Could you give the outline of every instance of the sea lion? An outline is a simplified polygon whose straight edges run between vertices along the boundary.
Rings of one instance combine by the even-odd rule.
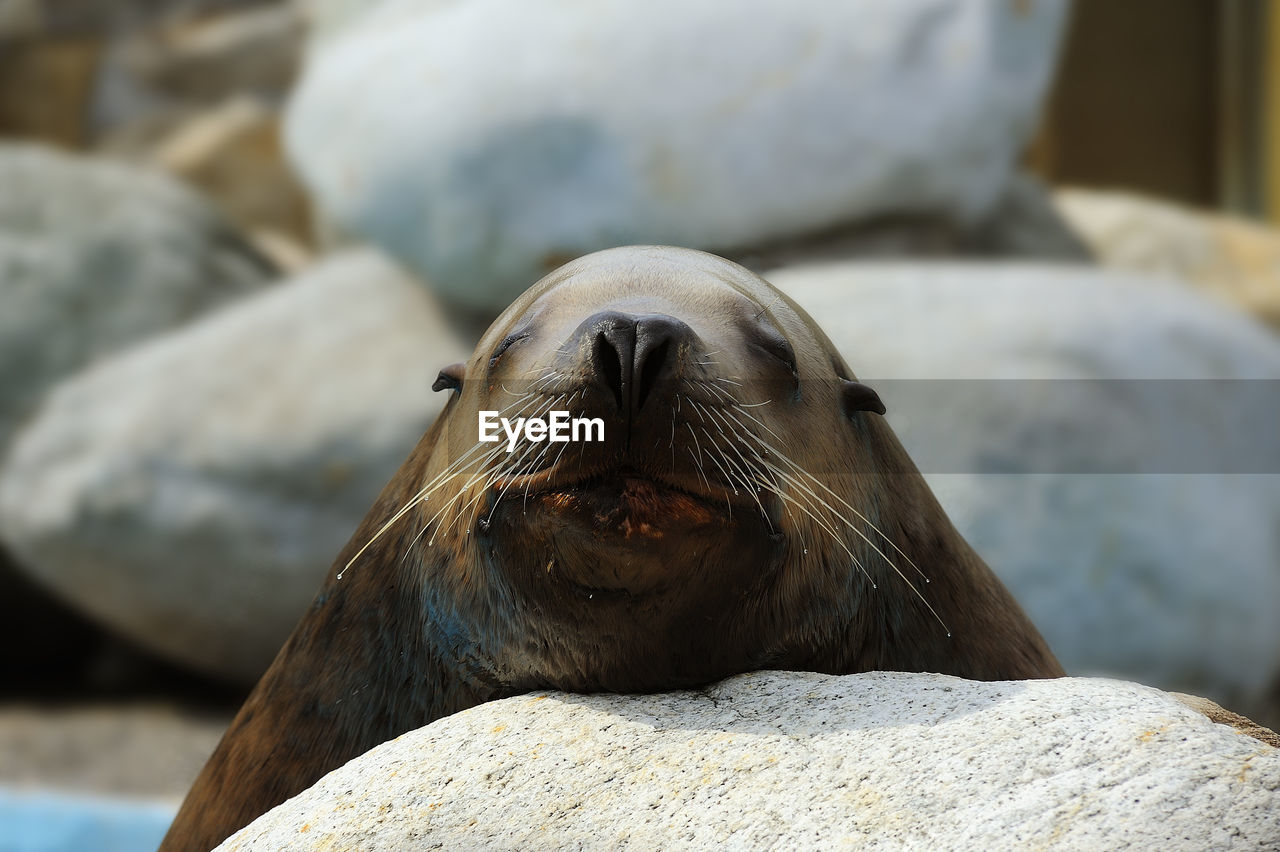
[[[435,386],[453,397],[340,554],[317,597],[242,708],[187,797],[161,849],[207,850],[257,816],[378,743],[478,703],[533,690],[652,691],[697,686],[737,673],[766,668],[838,673],[874,670],[930,671],[988,680],[1060,676],[1064,671],[1011,595],[955,530],[883,418],[884,408],[874,390],[858,382],[822,331],[796,304],[752,272],[718,257],[686,249],[632,246],[573,260],[531,288],[494,322],[467,363],[443,369]],[[509,430],[519,418],[551,420],[557,410],[603,426],[602,440],[552,442],[546,429]],[[484,423],[508,421],[498,441],[480,441]]]

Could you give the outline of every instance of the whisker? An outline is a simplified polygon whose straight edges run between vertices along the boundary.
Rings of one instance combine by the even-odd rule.
[[[481,445],[477,444],[453,462],[443,471],[430,481],[387,520],[336,575],[336,579],[341,579],[345,573],[364,552],[377,541],[397,522],[414,507],[446,482],[458,473],[454,469],[460,465]]]
[[[950,630],[932,605],[904,573],[862,531],[845,521],[845,526],[859,537],[878,554],[882,557],[895,573],[911,590],[926,607],[950,637]],[[835,516],[843,520],[842,516],[821,499],[813,490],[774,466],[776,473],[808,496],[815,500]],[[804,507],[815,521],[821,523],[815,514],[810,511]],[[767,461],[761,460],[761,464],[770,465]],[[806,473],[815,483],[817,480]],[[780,492],[779,496],[787,497]],[[848,551],[847,545],[844,549]]]
[[[874,531],[912,567],[921,577],[925,583],[929,583],[930,579],[891,538],[872,521],[819,479],[815,477],[795,462],[774,448],[770,447],[778,458],[784,461],[794,469],[802,474],[841,504],[845,508]],[[761,441],[766,446],[770,446],[766,442]]]

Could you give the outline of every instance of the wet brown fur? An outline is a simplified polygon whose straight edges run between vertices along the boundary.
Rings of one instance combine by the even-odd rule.
[[[873,670],[932,671],[985,681],[1060,676],[1063,670],[1011,595],[956,531],[888,426],[877,414],[841,412],[834,388],[847,368],[826,337],[797,306],[745,270],[698,252],[644,247],[591,255],[549,276],[497,320],[466,368],[471,391],[455,397],[381,495],[336,562],[318,596],[243,707],[189,794],[161,850],[207,850],[263,812],[313,784],[319,777],[383,741],[478,703],[543,687],[582,691],[651,691],[699,685],[742,671],[769,668],[844,674]],[[781,511],[785,536],[774,535],[748,504],[725,493],[726,513],[713,502],[636,483],[620,485],[617,505],[566,487],[490,506],[483,499],[484,481],[443,488],[384,532],[385,523],[474,441],[474,410],[501,395],[504,375],[486,366],[497,343],[531,318],[544,337],[525,346],[521,358],[541,357],[587,313],[619,297],[621,280],[636,288],[638,305],[699,318],[700,337],[735,342],[732,311],[746,297],[793,342],[802,375],[823,377],[800,402],[751,409],[777,426],[791,456],[862,512],[930,578],[927,584],[877,537],[903,575],[851,531],[839,531],[864,568],[858,570],[813,519],[798,511]],[[684,376],[719,369],[710,357],[688,361]],[[622,524],[603,541],[580,527]],[[745,350],[722,354],[723,364],[748,362],[756,356]],[[634,547],[638,561],[615,558]],[[688,474],[673,457],[672,473]]]

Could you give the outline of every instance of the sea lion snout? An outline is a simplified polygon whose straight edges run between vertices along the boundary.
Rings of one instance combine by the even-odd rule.
[[[679,319],[663,314],[634,315],[610,309],[594,314],[581,324],[574,335],[582,345],[579,350],[586,353],[587,366],[594,374],[595,384],[611,394],[620,413],[629,418],[641,412],[655,389],[679,374],[680,362],[686,358],[697,338],[693,330]]]

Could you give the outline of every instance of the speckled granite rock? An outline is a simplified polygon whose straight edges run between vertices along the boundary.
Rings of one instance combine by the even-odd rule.
[[[740,676],[700,691],[643,696],[534,695],[481,705],[386,743],[325,777],[317,785],[268,813],[217,848],[225,852],[358,848],[363,850],[580,848],[587,849],[823,849],[851,847],[889,849],[1263,849],[1280,839],[1280,751],[1210,720],[1154,689],[1121,682],[1079,679],[982,684],[939,675],[876,673],[844,677],[776,672]]]

